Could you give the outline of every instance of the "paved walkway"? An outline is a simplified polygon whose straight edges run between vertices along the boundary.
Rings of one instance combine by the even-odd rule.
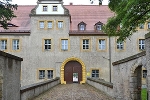
[[[52,88],[46,92],[40,95],[34,99],[32,100],[114,100],[111,98],[107,95],[93,87],[88,85],[89,84],[79,85],[81,84],[77,84],[73,83],[75,84],[58,85]]]

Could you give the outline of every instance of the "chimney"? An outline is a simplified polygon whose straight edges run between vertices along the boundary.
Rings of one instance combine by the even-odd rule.
[[[70,1],[70,5],[73,5],[72,1],[71,3]]]

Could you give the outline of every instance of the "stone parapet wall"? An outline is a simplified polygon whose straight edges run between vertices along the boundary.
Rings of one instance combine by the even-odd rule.
[[[87,84],[88,84],[100,90],[101,91],[105,92],[106,94],[112,97],[114,97],[113,88],[113,84],[109,82],[104,81],[106,80],[101,79],[87,78],[87,82],[86,80]]]
[[[21,61],[23,61],[23,59],[19,57],[13,55],[0,51],[0,100],[20,100],[20,77],[21,65]]]
[[[46,91],[51,88],[59,84],[60,84],[60,78],[57,77],[57,78],[50,80],[38,83],[36,83],[34,84],[21,87],[20,91],[21,95],[21,100],[26,100],[31,99]]]
[[[148,100],[150,99],[150,31],[149,33],[145,35],[146,40],[145,40],[146,54],[146,61],[147,63],[146,62],[147,70],[147,85],[148,97],[149,99]]]

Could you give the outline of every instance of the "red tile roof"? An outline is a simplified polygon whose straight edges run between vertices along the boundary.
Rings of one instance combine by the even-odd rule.
[[[106,23],[108,18],[112,17],[115,14],[109,10],[108,6],[89,5],[65,5],[65,6],[70,12],[71,16],[71,20],[72,24],[71,22],[70,30],[78,30],[78,27],[77,27],[79,23],[83,21],[85,24],[86,22],[86,30],[94,30],[94,25],[98,22],[100,21],[101,22],[105,24]],[[15,25],[19,27],[9,27],[9,30],[4,30],[1,26],[0,29],[0,33],[4,31],[12,31],[10,32],[15,31],[30,31],[30,19],[29,15],[31,11],[35,6],[36,5],[25,5],[27,6],[23,5],[25,6],[18,6],[18,8],[15,12],[15,13],[17,17],[12,19],[12,21],[10,23]]]

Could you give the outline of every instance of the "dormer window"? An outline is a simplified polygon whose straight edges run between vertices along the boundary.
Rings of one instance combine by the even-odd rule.
[[[58,9],[58,7],[57,6],[53,6],[53,11],[57,11]]]
[[[48,7],[47,6],[43,6],[43,11],[48,11]]]
[[[103,23],[99,22],[95,24],[95,30],[99,30],[98,31],[102,30]]]
[[[83,22],[82,22],[78,24],[78,29],[82,31],[86,29],[86,24]]]

